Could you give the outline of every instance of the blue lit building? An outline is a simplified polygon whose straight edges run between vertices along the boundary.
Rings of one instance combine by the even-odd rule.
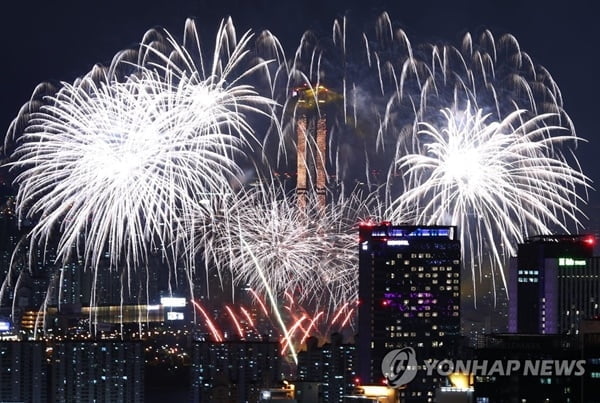
[[[519,245],[517,257],[511,259],[509,270],[509,333],[546,334],[577,334],[581,320],[595,317],[600,314],[600,259],[593,257],[595,238],[589,235],[553,235],[549,236],[536,236]]]
[[[368,223],[360,226],[359,255],[359,276],[358,363],[358,376],[361,384],[381,384],[385,381],[381,369],[381,362],[386,353],[396,348],[411,347],[415,349],[418,362],[426,360],[451,358],[460,336],[460,280],[461,262],[460,243],[457,239],[457,228],[453,226],[395,226],[388,222],[376,225]],[[402,392],[402,401],[433,401],[435,388],[446,380],[434,376],[428,377],[418,375]]]

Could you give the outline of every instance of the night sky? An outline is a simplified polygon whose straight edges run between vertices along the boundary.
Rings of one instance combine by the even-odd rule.
[[[405,29],[413,42],[440,41],[456,45],[466,31],[478,32],[488,27],[497,36],[503,33],[512,33],[535,61],[548,69],[561,88],[566,110],[573,120],[578,134],[590,142],[577,151],[584,171],[596,184],[600,183],[600,139],[595,125],[600,112],[598,97],[600,90],[598,43],[600,38],[599,14],[593,1],[525,1],[521,0],[477,1],[460,0],[456,1],[326,1],[250,0],[224,1],[181,0],[159,1],[32,0],[3,3],[1,28],[3,43],[2,70],[1,125],[4,132],[23,103],[27,101],[36,84],[43,81],[70,81],[86,72],[97,62],[107,64],[117,51],[134,46],[149,28],[161,26],[176,34],[182,33],[185,17],[195,17],[206,40],[213,38],[218,24],[223,17],[232,16],[238,31],[270,29],[282,41],[288,53],[297,45],[303,32],[310,28],[325,36],[330,35],[333,18],[347,14],[352,22],[371,28],[376,16],[387,10],[395,22]],[[600,197],[594,191],[591,196],[591,205],[600,205]]]

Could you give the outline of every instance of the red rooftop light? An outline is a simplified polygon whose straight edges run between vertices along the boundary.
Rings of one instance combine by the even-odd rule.
[[[594,246],[596,242],[596,240],[594,236],[592,235],[588,235],[590,236],[586,236],[583,241],[586,245],[590,246]]]

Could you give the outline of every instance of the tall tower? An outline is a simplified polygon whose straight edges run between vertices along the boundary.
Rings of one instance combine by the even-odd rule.
[[[296,89],[292,95],[297,98],[296,107],[297,165],[297,183],[296,190],[298,198],[298,206],[302,209],[307,208],[307,191],[316,191],[318,207],[324,210],[326,203],[327,171],[327,129],[326,108],[333,99],[335,95],[321,84],[314,87],[304,86]]]
[[[418,363],[431,359],[451,359],[460,337],[460,279],[461,265],[460,242],[457,238],[457,228],[453,226],[393,226],[388,221],[378,225],[366,224],[359,227],[359,275],[358,362],[358,376],[362,384],[381,384],[385,379],[380,367],[384,356],[391,350],[407,347],[414,348]],[[435,388],[445,380],[434,376],[426,376],[420,367],[417,376],[402,392],[402,402],[422,402],[433,401]]]
[[[596,241],[593,235],[550,235],[531,237],[518,246],[518,256],[511,259],[509,270],[509,332],[514,333],[545,334],[577,334],[580,320],[600,315],[600,260],[592,257]]]

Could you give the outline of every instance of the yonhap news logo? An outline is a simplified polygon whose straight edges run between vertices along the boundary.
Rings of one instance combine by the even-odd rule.
[[[398,388],[411,382],[416,376],[418,364],[417,363],[416,354],[413,348],[409,347],[405,347],[405,348],[393,350],[387,353],[383,359],[381,365],[382,372],[386,379],[389,386],[394,388]]]
[[[447,376],[453,373],[468,373],[477,376],[509,376],[513,375],[534,376],[581,376],[585,374],[585,360],[552,360],[546,359],[532,360],[446,360],[425,360],[424,363],[427,376],[431,376],[435,373],[442,376]]]
[[[420,369],[423,376],[447,376],[453,373],[462,373],[477,376],[509,376],[514,375],[547,377],[548,376],[581,376],[585,374],[585,360],[553,360],[549,359],[529,360],[517,360],[513,359],[505,360],[453,360],[447,359],[439,360],[433,359],[423,360],[421,365],[418,363],[415,350],[409,347],[392,350],[385,355],[381,363],[381,370],[386,379],[389,386],[393,388],[399,388],[411,382],[416,376]]]

